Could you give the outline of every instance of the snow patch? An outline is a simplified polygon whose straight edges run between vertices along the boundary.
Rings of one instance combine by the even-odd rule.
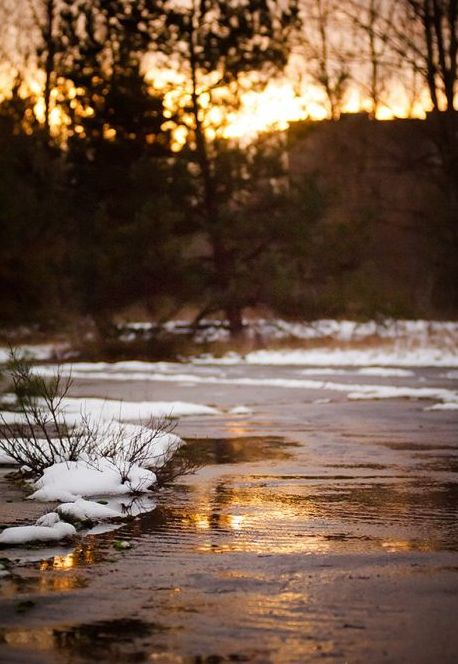
[[[53,501],[66,502],[73,502],[84,496],[120,495],[146,491],[156,483],[156,475],[151,471],[134,464],[126,471],[127,476],[124,480],[119,470],[111,460],[102,457],[97,461],[97,466],[84,460],[58,463],[44,470],[43,474],[34,484],[35,492],[28,498],[45,502]]]
[[[443,388],[430,388],[383,386],[360,384],[344,383],[296,378],[256,378],[242,377],[236,378],[222,377],[218,375],[194,375],[185,377],[191,378],[197,384],[238,385],[238,386],[269,387],[292,389],[319,390],[335,391],[347,394],[350,399],[406,398],[440,400],[444,402],[458,402],[458,392]],[[146,375],[148,380],[160,382],[183,382],[184,374],[171,374],[151,373]],[[130,380],[129,376],[123,375],[118,377],[123,380]],[[380,361],[375,366],[379,368]]]
[[[320,367],[341,367],[346,366],[371,367],[458,367],[458,353],[437,348],[425,348],[399,350],[367,349],[363,350],[331,349],[296,350],[272,351],[266,350],[249,352],[244,359],[239,358],[238,362],[245,362],[249,364],[266,365],[304,365]],[[231,360],[236,363],[235,357]]]
[[[233,408],[229,411],[230,414],[239,415],[245,415],[252,414],[253,411],[249,408],[245,406],[241,405]]]
[[[168,402],[150,402],[146,401],[138,402],[127,402],[116,400],[107,400],[95,398],[87,398],[83,399],[68,397],[62,400],[62,406],[66,422],[77,422],[81,420],[82,415],[87,416],[94,420],[116,420],[122,422],[137,420],[146,420],[152,418],[169,418],[196,415],[214,415],[220,413],[217,409],[209,406],[180,401]]]
[[[0,544],[5,545],[12,545],[23,544],[33,542],[57,542],[61,540],[75,536],[77,531],[73,525],[60,520],[59,516],[53,512],[39,519],[35,525],[29,526],[19,526],[6,528],[0,535]]]
[[[415,375],[413,371],[405,369],[385,367],[377,367],[363,367],[356,372],[360,375],[370,376],[385,377],[411,377]]]
[[[0,450],[0,465],[15,465],[16,461],[9,456],[7,454]]]
[[[119,518],[122,514],[107,506],[93,501],[89,501],[81,498],[73,502],[63,503],[57,507],[57,513],[66,520],[75,521],[101,521],[114,518]]]
[[[454,402],[450,401],[451,402],[447,402],[437,403],[429,407],[425,408],[425,410],[430,411],[439,411],[458,410],[458,402]]]
[[[20,345],[18,348],[20,352],[24,354],[29,358],[36,361],[45,361],[59,359],[63,359],[68,356],[70,348],[67,343],[60,343],[56,344],[32,344]],[[5,364],[9,362],[11,358],[10,348],[0,347],[0,364]]]
[[[353,386],[354,391],[350,391],[347,395],[349,399],[358,400],[387,399],[395,398],[432,399],[430,400],[440,399],[448,403],[458,403],[458,393],[449,390],[437,388],[417,388],[384,386]]]

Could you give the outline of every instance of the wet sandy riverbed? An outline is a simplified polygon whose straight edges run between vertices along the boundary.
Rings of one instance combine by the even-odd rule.
[[[188,454],[204,464],[199,472],[157,492],[157,509],[127,523],[119,531],[85,537],[76,547],[2,551],[14,561],[11,576],[0,579],[0,660],[7,662],[275,662],[455,662],[458,645],[456,619],[458,604],[458,440],[458,411],[427,411],[428,402],[415,400],[351,401],[341,392],[198,382],[183,381],[78,381],[74,394],[141,400],[183,400],[216,405],[225,411],[220,416],[182,419],[176,431],[188,441]],[[21,505],[19,492],[1,479],[2,502],[0,520],[30,521],[31,504]],[[439,371],[423,370],[408,379],[372,379],[378,384],[451,387]],[[285,368],[233,368],[234,376],[275,377],[289,375]],[[253,414],[233,415],[226,411],[241,404],[251,407]],[[130,541],[133,547],[121,552],[112,546],[119,539]],[[205,376],[210,367],[183,371]]]

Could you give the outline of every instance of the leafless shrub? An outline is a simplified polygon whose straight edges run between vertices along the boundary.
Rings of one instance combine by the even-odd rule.
[[[97,450],[98,456],[108,460],[119,474],[121,479],[121,483],[126,483],[129,479],[134,466],[140,466],[148,469],[156,473],[158,469],[168,462],[175,452],[177,445],[172,444],[168,446],[164,446],[164,438],[173,433],[176,423],[166,418],[151,418],[148,422],[142,425],[125,425],[109,423],[106,428],[99,433],[100,443]]]
[[[63,413],[62,401],[68,393],[72,383],[71,376],[64,379],[59,369],[51,379],[46,379],[33,373],[31,362],[12,349],[8,366],[13,390],[17,395],[19,407],[20,425],[8,423],[0,412],[0,421],[3,438],[0,438],[0,450],[12,458],[21,466],[25,466],[37,474],[57,462],[77,460],[83,453],[89,454],[93,451],[97,437],[97,426],[89,426],[83,414],[81,426],[71,428],[67,425]]]
[[[169,483],[182,476],[196,473],[202,466],[203,463],[189,457],[186,453],[185,447],[182,447],[176,451],[167,453],[166,457],[160,467],[154,469],[159,486]]]
[[[179,439],[166,441],[167,436],[172,435],[177,423],[169,418],[152,418],[142,425],[122,424],[114,420],[106,423],[92,420],[82,411],[80,417],[81,421],[79,425],[72,427],[65,422],[63,402],[72,385],[71,375],[65,378],[59,367],[51,379],[35,374],[29,360],[12,349],[8,367],[13,389],[18,399],[21,424],[10,424],[0,412],[1,435],[0,450],[33,474],[38,475],[54,463],[75,461],[82,459],[93,468],[101,470],[102,463],[108,461],[119,475],[123,484],[129,481],[135,466],[146,468],[155,473],[160,483],[168,482],[180,475],[193,472],[200,466],[184,456],[179,448]],[[148,487],[140,486],[136,488],[141,491]]]

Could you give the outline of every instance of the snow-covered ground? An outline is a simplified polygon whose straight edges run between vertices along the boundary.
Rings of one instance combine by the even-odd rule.
[[[181,364],[144,362],[103,364],[78,363],[61,369],[64,373],[85,381],[136,382],[169,383],[182,387],[213,385],[228,385],[258,388],[267,387],[344,393],[349,400],[366,400],[407,398],[421,400],[438,401],[438,408],[452,409],[458,402],[458,391],[453,388],[454,373],[446,370],[438,377],[450,382],[450,387],[423,386],[417,379],[415,369],[427,367],[439,368],[452,366],[457,357],[444,355],[432,357],[429,353],[415,364],[412,357],[408,363],[406,358],[379,353],[344,355],[329,351],[325,365],[326,351],[319,351],[322,364],[316,363],[314,369],[312,359],[317,360],[317,353],[311,350],[310,367],[297,369],[304,366],[306,351],[300,351],[301,362],[291,362],[291,357],[296,358],[297,351],[252,353],[244,357],[233,355],[219,359],[213,358],[199,358],[186,365]],[[276,375],[250,374],[243,367],[276,367]],[[217,414],[221,409],[202,405],[200,412],[196,405],[194,414]],[[52,375],[57,367],[42,366],[36,368],[41,375]],[[142,407],[142,402],[128,404],[127,412],[134,414]],[[109,408],[114,417],[119,417],[115,411],[122,404],[114,402]],[[331,376],[335,378],[342,376],[346,381],[332,380]],[[405,365],[396,367],[396,360],[402,365],[403,358]],[[371,379],[371,383],[364,383],[364,379]],[[277,373],[283,367],[284,375]],[[371,359],[380,363],[372,365]],[[380,384],[372,382],[379,378]]]
[[[29,358],[36,361],[63,360],[71,353],[69,344],[65,343],[49,343],[47,344],[19,344],[18,346],[23,353]],[[10,348],[5,346],[0,348],[0,364],[4,364],[8,362],[10,358]]]
[[[390,344],[397,354],[408,349],[412,354],[409,361],[415,363],[418,357],[415,353],[420,349],[428,349],[433,361],[437,361],[437,352],[454,353],[458,347],[458,322],[452,321],[404,320],[389,319],[371,320],[364,322],[349,320],[321,319],[313,321],[294,322],[273,318],[268,319],[244,320],[245,336],[255,344],[267,346],[277,343],[297,342],[321,342],[325,345],[334,344],[349,346],[353,344]],[[41,361],[57,360],[62,361],[73,357],[73,352],[67,342],[42,344],[28,344],[20,346],[33,359]],[[195,343],[224,343],[230,341],[229,326],[226,320],[201,320],[194,338]],[[159,329],[158,324],[145,322],[118,324],[119,340],[127,344],[140,339],[150,339]],[[189,321],[176,320],[165,323],[160,329],[174,335],[190,335],[193,329]],[[10,350],[6,347],[0,347],[0,364],[7,362]]]
[[[300,340],[332,340],[346,342],[366,340],[375,338],[384,339],[397,339],[404,338],[423,345],[434,340],[449,341],[456,344],[458,337],[458,323],[451,321],[404,320],[389,319],[371,320],[364,322],[349,320],[321,319],[313,321],[293,322],[275,318],[267,319],[260,318],[255,320],[245,320],[244,324],[247,337],[265,342],[293,339]],[[227,321],[202,319],[198,325],[196,337],[197,342],[226,342],[229,338],[229,325]],[[140,322],[142,323],[130,323],[118,326],[121,338],[127,342],[142,336],[148,338],[158,328],[155,324]],[[191,327],[189,321],[178,320],[165,323],[164,329],[173,334],[189,334]]]
[[[120,422],[147,421],[164,418],[171,419],[185,416],[218,415],[218,409],[206,405],[180,401],[149,401],[131,402],[112,399],[64,397],[61,402],[61,408],[67,424],[74,426],[81,422],[82,418],[87,418],[94,423],[114,420]],[[13,410],[0,412],[0,418],[8,424],[27,422],[26,418],[23,413]],[[37,371],[40,375],[49,376],[55,375],[56,367],[40,367]],[[13,405],[11,399],[12,395],[6,394],[6,399],[0,398],[0,405]],[[72,369],[63,368],[62,373],[74,375]],[[76,375],[81,376],[81,372],[76,371]],[[87,366],[87,371],[92,374]]]
[[[348,348],[322,348],[291,350],[262,350],[250,352],[243,356],[232,352],[217,360],[217,364],[237,364],[242,362],[258,365],[296,365],[327,368],[332,367],[363,367],[367,373],[370,367],[381,375],[381,369],[388,367],[458,367],[458,353],[456,349],[425,347],[411,349],[403,347],[354,349]],[[194,359],[196,363],[211,364],[215,363],[215,358],[207,355]]]

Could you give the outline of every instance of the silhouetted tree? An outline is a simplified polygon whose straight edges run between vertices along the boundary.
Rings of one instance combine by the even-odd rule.
[[[0,321],[9,324],[39,322],[49,324],[53,320],[62,319],[62,308],[68,306],[69,284],[70,277],[66,255],[67,246],[62,229],[62,222],[69,214],[68,201],[65,188],[66,177],[64,160],[58,150],[51,150],[43,144],[40,128],[32,111],[37,99],[22,97],[19,93],[22,83],[18,80],[10,98],[0,103]]]
[[[112,313],[131,302],[142,301],[154,309],[154,300],[167,293],[167,283],[175,283],[179,261],[177,242],[174,232],[174,220],[179,220],[180,213],[168,197],[167,162],[169,136],[161,128],[164,121],[162,100],[152,94],[142,72],[142,59],[151,38],[143,23],[143,11],[140,3],[129,1],[104,2],[100,0],[75,3],[65,0],[61,16],[60,70],[67,83],[61,102],[67,118],[67,148],[72,177],[72,198],[75,203],[74,224],[75,242],[74,265],[81,287],[84,310],[94,317],[102,331],[108,331]]]
[[[341,10],[345,16],[349,18],[354,27],[356,72],[354,72],[355,81],[361,85],[371,104],[370,111],[371,116],[375,118],[381,106],[389,106],[390,94],[390,86],[393,82],[393,75],[396,71],[399,82],[405,75],[402,71],[403,64],[399,59],[399,55],[393,52],[390,45],[397,21],[401,18],[397,0],[344,0],[341,4]]]
[[[352,76],[351,67],[352,56],[349,37],[350,24],[342,7],[342,3],[335,0],[303,0],[302,4],[303,20],[303,31],[300,39],[304,60],[304,72],[324,93],[329,116],[333,119],[337,119],[340,115],[344,99]]]
[[[324,208],[324,200],[312,179],[302,182],[290,183],[283,160],[285,147],[281,138],[267,134],[248,145],[242,145],[223,139],[216,140],[212,164],[215,190],[214,197],[219,223],[219,240],[224,250],[224,281],[221,280],[221,267],[215,260],[214,250],[207,228],[204,204],[201,197],[190,192],[187,204],[197,239],[202,238],[196,245],[189,272],[195,286],[197,302],[202,305],[195,324],[203,317],[223,311],[227,316],[232,334],[242,332],[242,312],[244,308],[265,305],[279,311],[298,314],[303,311],[312,275],[318,228]]]
[[[188,155],[197,167],[193,170],[200,183],[196,190],[201,202],[200,231],[206,234],[212,257],[215,291],[228,318],[232,333],[237,334],[242,329],[241,310],[232,297],[232,276],[231,253],[227,240],[232,221],[220,208],[219,189],[228,178],[234,184],[231,173],[219,171],[218,162],[224,156],[219,154],[220,142],[209,139],[205,126],[205,109],[218,104],[218,99],[223,99],[223,118],[229,108],[236,108],[240,105],[243,85],[250,78],[252,86],[262,87],[271,76],[282,71],[288,61],[291,34],[298,25],[297,2],[237,1],[206,0],[185,5],[166,0],[154,23],[157,38],[155,48],[157,53],[169,56],[171,63],[176,63],[177,70],[187,77],[189,98],[189,104],[183,109],[182,120],[188,131]],[[222,154],[227,157],[227,143]]]

